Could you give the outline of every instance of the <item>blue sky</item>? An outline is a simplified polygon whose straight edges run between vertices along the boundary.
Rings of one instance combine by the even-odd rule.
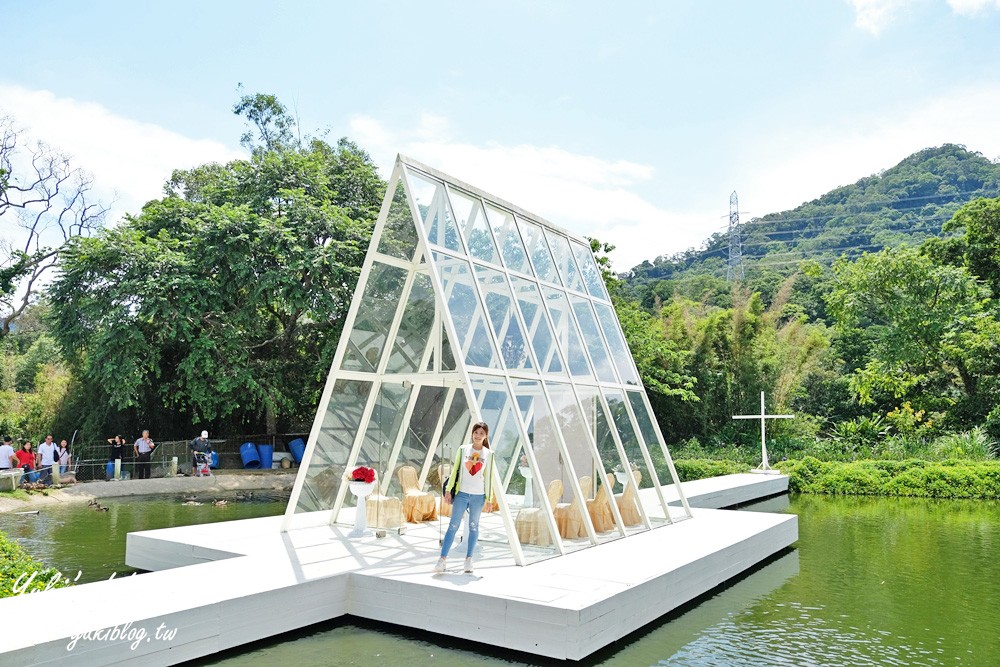
[[[795,206],[833,188],[889,167],[913,151],[946,142],[961,143],[995,160],[1000,153],[1000,0],[844,0],[733,2],[252,2],[0,2],[8,64],[0,71],[0,111],[12,115],[26,132],[59,147],[91,171],[119,215],[156,196],[172,169],[239,156],[242,121],[230,113],[241,81],[248,91],[273,92],[299,116],[304,133],[352,137],[371,153],[386,174],[400,151],[527,208],[578,234],[595,236],[619,246],[612,256],[617,269],[693,247],[724,226],[730,191],[738,191],[744,219]]]

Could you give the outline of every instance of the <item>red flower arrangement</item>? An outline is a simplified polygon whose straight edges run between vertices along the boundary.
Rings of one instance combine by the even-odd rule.
[[[375,481],[376,473],[374,469],[372,468],[362,466],[356,468],[351,474],[350,481],[355,482],[371,483]]]

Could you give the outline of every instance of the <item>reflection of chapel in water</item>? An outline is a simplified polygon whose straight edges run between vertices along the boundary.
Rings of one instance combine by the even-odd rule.
[[[498,507],[481,519],[480,543],[508,545],[517,564],[525,564],[691,517],[686,501],[675,507],[666,503],[661,485],[680,485],[588,243],[514,206],[402,156],[396,163],[286,515],[285,527],[352,521],[354,497],[348,493],[344,473],[361,464],[377,469],[378,487],[367,503],[368,523],[390,529],[412,522],[436,520],[442,510],[441,485],[458,446],[468,441],[472,421],[487,421],[496,462],[494,483]]]

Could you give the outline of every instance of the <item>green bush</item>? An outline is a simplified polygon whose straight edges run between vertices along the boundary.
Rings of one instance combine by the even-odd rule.
[[[55,569],[46,567],[32,558],[21,546],[0,532],[0,598],[10,597],[22,593],[28,593],[63,587],[71,584]]]
[[[904,496],[946,498],[985,499],[1000,498],[1000,462],[963,460],[925,461],[912,459],[900,461],[866,460],[848,462],[834,461],[820,461],[812,456],[797,460],[782,461],[774,466],[790,477],[789,487],[792,491],[820,494]]]
[[[723,460],[699,459],[686,459],[684,460],[675,460],[674,465],[681,482],[738,473],[744,473],[750,471],[750,466],[742,462]]]

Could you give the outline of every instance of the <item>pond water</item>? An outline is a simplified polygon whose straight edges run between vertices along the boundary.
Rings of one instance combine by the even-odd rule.
[[[800,538],[795,547],[727,587],[630,636],[587,660],[585,665],[750,666],[767,665],[1000,665],[1000,579],[996,562],[1000,553],[1000,502],[797,496],[748,507],[743,510],[787,511],[799,515]],[[546,663],[527,655],[482,649],[465,641],[417,634],[393,627],[352,620],[327,623],[198,662],[205,665],[274,665],[278,660],[296,665],[530,665]],[[15,517],[13,531],[6,515],[2,526],[37,556],[63,570],[102,571],[123,571],[124,536],[127,531],[203,521],[281,513],[285,501],[228,504],[224,507],[184,507],[178,499],[121,503],[112,529],[111,513],[69,507],[34,517]],[[97,531],[104,541],[85,540],[82,552],[75,544]],[[153,502],[165,504],[153,512]]]

